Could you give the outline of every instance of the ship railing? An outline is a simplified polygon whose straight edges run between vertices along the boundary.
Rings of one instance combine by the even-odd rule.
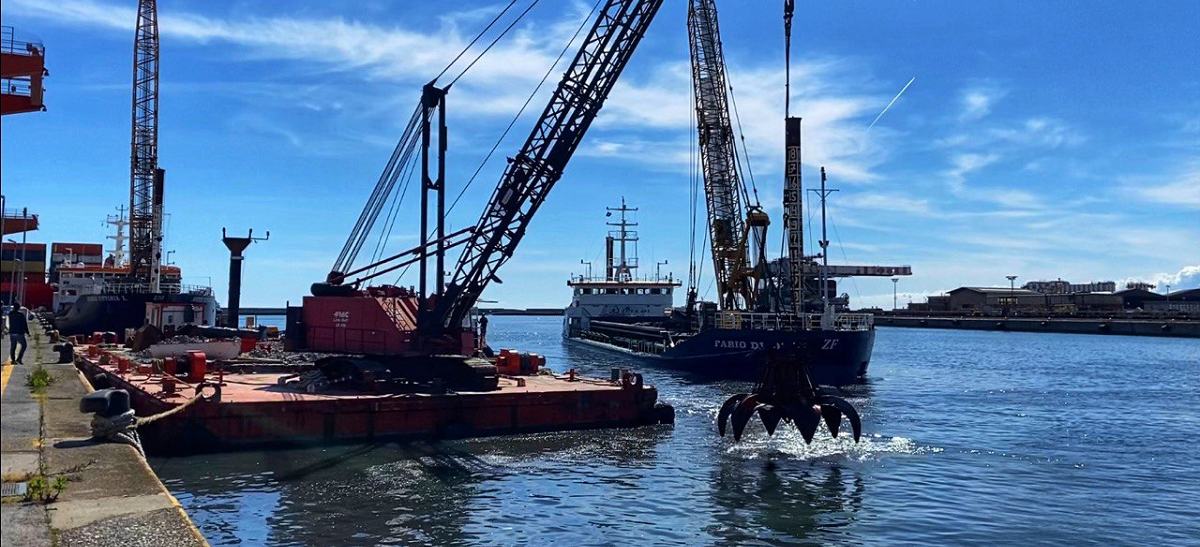
[[[148,283],[118,283],[106,282],[103,287],[102,294],[120,294],[141,293],[150,291]],[[161,293],[176,294],[183,292],[183,287],[177,284],[160,284],[160,289]],[[194,294],[204,294],[211,295],[211,288],[207,288],[208,293],[193,293],[190,287],[187,292]]]
[[[836,313],[832,319],[831,323],[834,330],[843,331],[866,331],[872,329],[874,318],[873,314],[855,313]]]
[[[728,310],[720,312],[716,318],[716,328],[735,330],[758,330],[781,331],[817,330],[823,328],[822,314],[754,313]],[[842,331],[866,331],[872,328],[874,318],[872,314],[852,313],[839,313],[833,315],[828,322],[831,329]]]

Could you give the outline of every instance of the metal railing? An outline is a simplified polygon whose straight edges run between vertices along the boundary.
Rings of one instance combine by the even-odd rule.
[[[810,314],[756,313],[733,311],[722,311],[716,317],[716,328],[735,330],[762,330],[783,331],[820,330],[825,325],[834,330],[845,331],[866,331],[873,327],[874,318],[873,314],[855,313],[834,313],[826,321],[822,321],[822,314]]]
[[[28,79],[12,78],[4,78],[0,80],[0,89],[3,93],[11,96],[32,97],[32,87]],[[20,218],[19,213],[16,218]]]
[[[11,26],[4,26],[0,28],[0,52],[13,54],[44,55],[44,45],[39,42],[32,42],[17,40],[15,38],[15,29]]]

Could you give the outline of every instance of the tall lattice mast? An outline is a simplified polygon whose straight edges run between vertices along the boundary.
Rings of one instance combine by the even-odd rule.
[[[139,6],[134,51],[130,215],[130,273],[134,281],[145,284],[150,292],[159,292],[159,273],[161,262],[162,222],[162,172],[158,168],[157,138],[158,134],[159,35],[155,0],[139,0]]]

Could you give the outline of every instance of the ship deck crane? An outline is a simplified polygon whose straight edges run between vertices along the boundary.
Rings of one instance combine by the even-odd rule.
[[[827,255],[828,241],[822,238],[820,255],[804,256],[802,218],[801,118],[790,116],[790,49],[794,0],[784,0],[785,61],[785,178],[783,191],[784,229],[786,260],[780,262],[780,271],[772,273],[767,266],[765,247],[769,218],[757,202],[751,204],[744,180],[739,175],[736,142],[730,118],[730,101],[732,89],[728,84],[715,0],[690,0],[688,21],[699,148],[708,215],[709,236],[720,309],[729,310],[772,311],[800,314],[814,307],[804,303],[813,298],[827,303],[834,286],[829,277],[912,275],[909,266],[829,266]],[[692,309],[696,296],[694,286],[689,293],[688,310]],[[774,285],[785,281],[786,294]],[[816,263],[815,258],[823,258],[823,264]],[[828,310],[826,305],[821,308],[822,315]]]
[[[296,335],[308,349],[369,356],[366,361],[346,358],[330,365],[351,375],[369,369],[377,376],[381,365],[389,375],[416,381],[440,379],[453,389],[494,389],[496,370],[468,359],[439,357],[447,355],[470,356],[482,351],[469,314],[489,282],[498,281],[498,269],[514,254],[533,217],[563,172],[661,5],[663,0],[605,0],[592,26],[519,152],[510,161],[475,226],[446,234],[444,208],[446,145],[445,104],[450,85],[439,88],[434,80],[425,86],[423,96],[341,255],[324,283],[313,284],[313,296],[305,297],[303,308],[289,320],[289,339]],[[419,145],[421,150],[421,245],[359,268],[350,267],[408,158]],[[367,287],[369,280],[414,263],[421,264],[421,289],[416,291],[391,286]],[[448,282],[444,279],[445,251],[461,246],[463,250]],[[436,202],[436,237],[432,236],[428,223],[431,194]],[[430,173],[434,129],[437,134],[436,151],[437,175]],[[427,286],[428,262],[435,261],[433,290]]]
[[[715,0],[691,0],[688,13],[688,24],[699,148],[706,201],[710,243],[720,307],[724,309],[753,309],[757,302],[765,272],[765,244],[769,218],[755,198],[748,193],[740,173],[734,132],[730,115],[727,79],[715,4]],[[695,291],[694,286],[688,295],[691,300]]]
[[[159,33],[155,0],[139,0],[134,49],[131,157],[130,212],[129,218],[130,238],[129,282],[153,293],[160,292],[160,271],[162,259],[162,242],[164,171],[158,167],[159,45]]]

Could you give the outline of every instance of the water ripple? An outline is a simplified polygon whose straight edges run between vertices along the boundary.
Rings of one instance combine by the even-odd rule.
[[[880,545],[1196,545],[1199,534],[1200,453],[1194,441],[1200,434],[1200,353],[1189,340],[891,329],[879,330],[870,382],[845,390],[865,420],[862,442],[820,431],[810,446],[788,425],[771,438],[754,422],[741,443],[716,435],[716,410],[729,394],[750,389],[746,382],[700,382],[677,372],[653,369],[621,355],[561,344],[555,318],[504,318],[493,320],[489,337],[499,344],[544,353],[557,370],[575,367],[588,374],[606,376],[610,366],[638,367],[677,410],[676,426],[633,430],[551,433],[491,439],[248,453],[157,460],[152,463],[213,546],[442,545]]]

